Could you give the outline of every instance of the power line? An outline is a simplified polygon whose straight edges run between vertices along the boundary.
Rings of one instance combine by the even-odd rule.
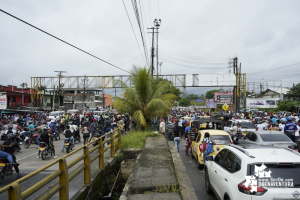
[[[165,56],[162,52],[162,56],[165,58],[173,60],[179,62],[184,63],[188,63],[188,64],[190,63],[200,65],[227,65],[229,64],[225,62],[221,63],[215,63],[212,61],[201,61],[186,59],[175,57],[170,56],[166,55]]]
[[[124,0],[122,0],[123,2],[123,4],[125,8],[129,21],[132,29],[137,43],[141,54],[143,55],[143,54],[140,47],[139,43],[137,39],[137,37],[134,30],[132,23],[127,10]],[[147,63],[144,57],[145,56],[142,56],[145,62]]]
[[[273,71],[277,69],[285,69],[286,68],[295,66],[300,64],[300,62],[296,63],[284,66],[276,68],[275,68],[268,70],[261,71],[247,74],[248,75],[257,74],[258,73],[262,73],[270,71]]]
[[[203,59],[210,59],[219,60],[217,59],[223,60],[227,60],[227,58],[217,57],[211,57],[213,56],[208,57],[200,56],[190,55],[178,53],[164,50],[160,49],[160,51],[166,54],[177,56],[186,57],[202,58]]]
[[[142,42],[144,49],[144,51],[146,58],[148,64],[148,53],[146,45],[144,38],[144,33],[142,29],[142,26],[141,21],[139,16],[139,12],[136,0],[131,0],[133,6],[134,12],[136,17],[140,32],[142,40]]]
[[[112,66],[121,70],[130,74],[131,73],[121,68],[106,61],[84,50],[69,43],[49,33],[29,23],[9,13],[1,9],[0,10],[0,11],[20,21],[40,31],[60,41],[68,45],[73,47],[74,48],[83,52],[101,61]]]

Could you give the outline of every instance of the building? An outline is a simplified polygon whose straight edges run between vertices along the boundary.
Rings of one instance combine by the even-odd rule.
[[[29,88],[18,88],[17,86],[7,85],[9,86],[4,86],[0,85],[0,93],[1,91],[2,95],[6,95],[6,107],[9,109],[13,108],[17,108],[21,106],[29,106],[27,105],[31,103],[31,89]]]
[[[256,96],[249,97],[250,95],[246,98],[246,105],[247,109],[260,108],[277,108],[277,101],[284,100],[287,98],[285,97],[289,90],[285,88],[279,88],[277,89],[268,89],[264,91],[260,94]]]

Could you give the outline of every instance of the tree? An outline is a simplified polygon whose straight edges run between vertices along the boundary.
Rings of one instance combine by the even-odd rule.
[[[294,111],[294,105],[300,105],[300,102],[296,102],[289,100],[285,100],[281,101],[277,101],[277,106],[276,111],[287,111],[291,112]]]
[[[178,97],[174,94],[168,92],[172,86],[167,80],[162,80],[160,81],[156,80],[151,76],[150,69],[143,68],[139,68],[134,66],[131,72],[131,82],[134,87],[129,87],[124,83],[120,81],[119,83],[124,87],[124,92],[121,97],[116,97],[116,99],[113,103],[113,105],[119,112],[124,113],[129,113],[133,118],[137,124],[146,127],[149,123],[153,117],[162,116],[167,115],[174,104],[175,101]]]
[[[199,99],[200,97],[198,95],[194,94],[190,94],[186,97],[189,99]]]
[[[300,98],[300,83],[296,84],[298,85],[293,86],[287,94],[288,97],[293,99],[294,100],[299,100]]]
[[[191,103],[190,99],[186,98],[182,98],[179,102],[179,105],[182,106],[187,107],[191,105]]]
[[[215,90],[210,90],[205,93],[205,98],[208,99],[213,99],[214,97],[214,93],[221,91],[219,90],[221,89],[217,89]]]
[[[27,88],[28,85],[26,85],[28,84],[24,82],[20,84],[20,85],[22,89]]]

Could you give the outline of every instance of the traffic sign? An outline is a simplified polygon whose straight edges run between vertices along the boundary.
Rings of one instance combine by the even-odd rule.
[[[228,109],[228,105],[226,103],[222,106],[223,110],[227,111],[226,110]]]

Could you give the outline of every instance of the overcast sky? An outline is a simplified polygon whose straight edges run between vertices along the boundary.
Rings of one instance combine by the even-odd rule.
[[[151,36],[146,28],[153,26],[153,20],[159,17],[162,21],[159,33],[159,58],[162,63],[161,70],[162,74],[203,74],[228,73],[229,59],[237,56],[242,65],[242,72],[247,74],[247,81],[251,85],[268,80],[268,86],[279,86],[282,81],[283,87],[291,87],[293,83],[299,83],[300,70],[300,0],[294,0],[228,0],[224,1],[176,0],[141,0],[141,6],[140,15],[143,19],[146,47],[150,49]],[[145,59],[136,17],[130,0],[124,0],[138,40],[142,53],[139,49],[123,4],[122,0],[99,0],[95,1],[63,0],[40,1],[26,0],[0,0],[0,9],[12,14],[88,52],[120,67],[127,71],[131,70],[133,64],[139,66],[147,66]],[[112,67],[61,42],[5,14],[0,12],[0,61],[1,73],[0,84],[5,85],[13,84],[19,86],[21,82],[26,82],[30,85],[30,76],[55,76],[57,70],[67,71],[67,75],[119,75],[128,73]],[[203,89],[194,88],[187,90],[194,93],[203,93]]]

